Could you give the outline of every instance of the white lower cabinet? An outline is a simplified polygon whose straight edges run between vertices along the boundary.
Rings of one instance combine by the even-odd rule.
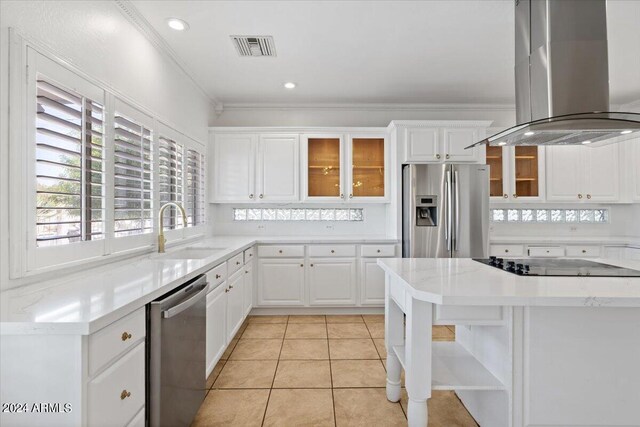
[[[227,282],[227,308],[226,306],[227,316],[226,322],[227,330],[227,342],[233,338],[242,324],[245,316],[244,305],[244,270],[241,269],[232,275]]]
[[[361,260],[360,277],[360,303],[363,305],[384,305],[385,299],[385,275],[383,270],[377,264],[377,260],[373,258]]]
[[[304,259],[290,259],[279,258],[275,259],[259,259],[259,275],[260,279],[257,287],[258,293],[258,304],[265,306],[294,306],[304,305],[304,282],[305,278]]]
[[[124,426],[138,413],[145,403],[145,344],[141,342],[90,382],[88,386],[88,425],[93,426]]]
[[[253,307],[254,282],[253,265],[252,261],[245,264],[244,269],[244,282],[243,286],[244,290],[244,300],[243,298],[245,316],[247,316]]]
[[[225,350],[227,343],[227,333],[226,322],[227,316],[226,312],[227,300],[227,286],[225,282],[207,294],[206,309],[206,375],[208,376],[213,370],[217,362]]]
[[[310,305],[356,305],[356,283],[357,279],[356,270],[356,262],[355,258],[311,258],[309,261],[308,278],[309,300]]]
[[[143,407],[127,425],[127,427],[145,427],[145,408]]]

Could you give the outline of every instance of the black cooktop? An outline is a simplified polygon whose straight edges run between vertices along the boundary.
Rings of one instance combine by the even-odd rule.
[[[603,277],[640,277],[640,271],[596,262],[576,259],[505,259],[492,256],[488,259],[475,259],[473,260],[514,274],[526,276],[580,276]]]

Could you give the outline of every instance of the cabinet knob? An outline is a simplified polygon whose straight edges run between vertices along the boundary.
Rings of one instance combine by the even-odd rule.
[[[518,195],[514,193],[512,196],[514,197],[512,198],[518,198]]]
[[[508,198],[508,194],[504,193],[506,194],[503,194],[503,198],[507,199]]]
[[[227,287],[225,290],[225,293],[228,293],[229,291],[229,290]]]
[[[381,253],[381,250],[379,249],[378,248],[377,253]]]
[[[315,264],[310,264],[310,267],[313,267],[314,265]]]
[[[507,249],[505,249],[505,253],[508,253],[510,251]]]
[[[353,194],[349,194],[349,198],[352,199],[353,198]]]
[[[240,262],[238,261],[236,261],[236,265],[240,265]]]
[[[229,290],[234,288],[233,287],[232,285],[229,285]]]
[[[284,252],[281,250],[277,251],[281,254]]]
[[[335,250],[331,249],[333,250],[329,251],[333,254],[334,252],[335,254]]]
[[[582,253],[586,253],[587,252],[584,248],[582,251]]]
[[[247,274],[250,272],[247,270],[245,270],[245,273]]]
[[[122,341],[126,341],[127,339],[131,339],[132,337],[133,336],[129,333],[125,331],[126,332],[123,332],[121,337]]]
[[[263,198],[263,194],[260,194],[259,197],[261,200]]]
[[[131,396],[131,393],[125,389],[121,392],[120,396],[121,400],[123,400]]]
[[[589,194],[587,194],[587,199],[591,199],[592,196]]]
[[[217,279],[221,278],[221,275],[217,274],[215,276],[216,280]]]
[[[582,194],[578,194],[578,199],[582,199],[583,198]]]
[[[440,159],[441,157],[441,155],[439,154],[437,154],[435,155],[436,159]]]
[[[300,264],[300,267],[304,267],[304,264]]]
[[[342,199],[344,199],[344,195],[342,192],[340,195],[341,200]]]
[[[252,257],[252,253],[249,253],[249,257]]]
[[[251,199],[253,199],[254,195],[252,194],[250,194],[249,197]]]
[[[446,154],[445,158],[448,159],[450,158],[450,155],[448,154]]]

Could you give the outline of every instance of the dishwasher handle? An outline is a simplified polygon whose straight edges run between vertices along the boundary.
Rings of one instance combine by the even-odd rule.
[[[209,283],[205,282],[200,290],[194,295],[190,298],[166,310],[162,310],[162,317],[167,319],[179,314],[193,305],[207,292]]]

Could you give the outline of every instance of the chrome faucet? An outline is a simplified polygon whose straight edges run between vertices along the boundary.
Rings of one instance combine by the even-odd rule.
[[[184,207],[174,202],[169,202],[160,207],[159,213],[159,221],[158,244],[158,253],[165,253],[165,246],[166,240],[164,236],[163,225],[163,217],[165,209],[171,205],[174,206],[180,210],[183,218],[183,226],[186,227],[187,225],[187,217]]]

